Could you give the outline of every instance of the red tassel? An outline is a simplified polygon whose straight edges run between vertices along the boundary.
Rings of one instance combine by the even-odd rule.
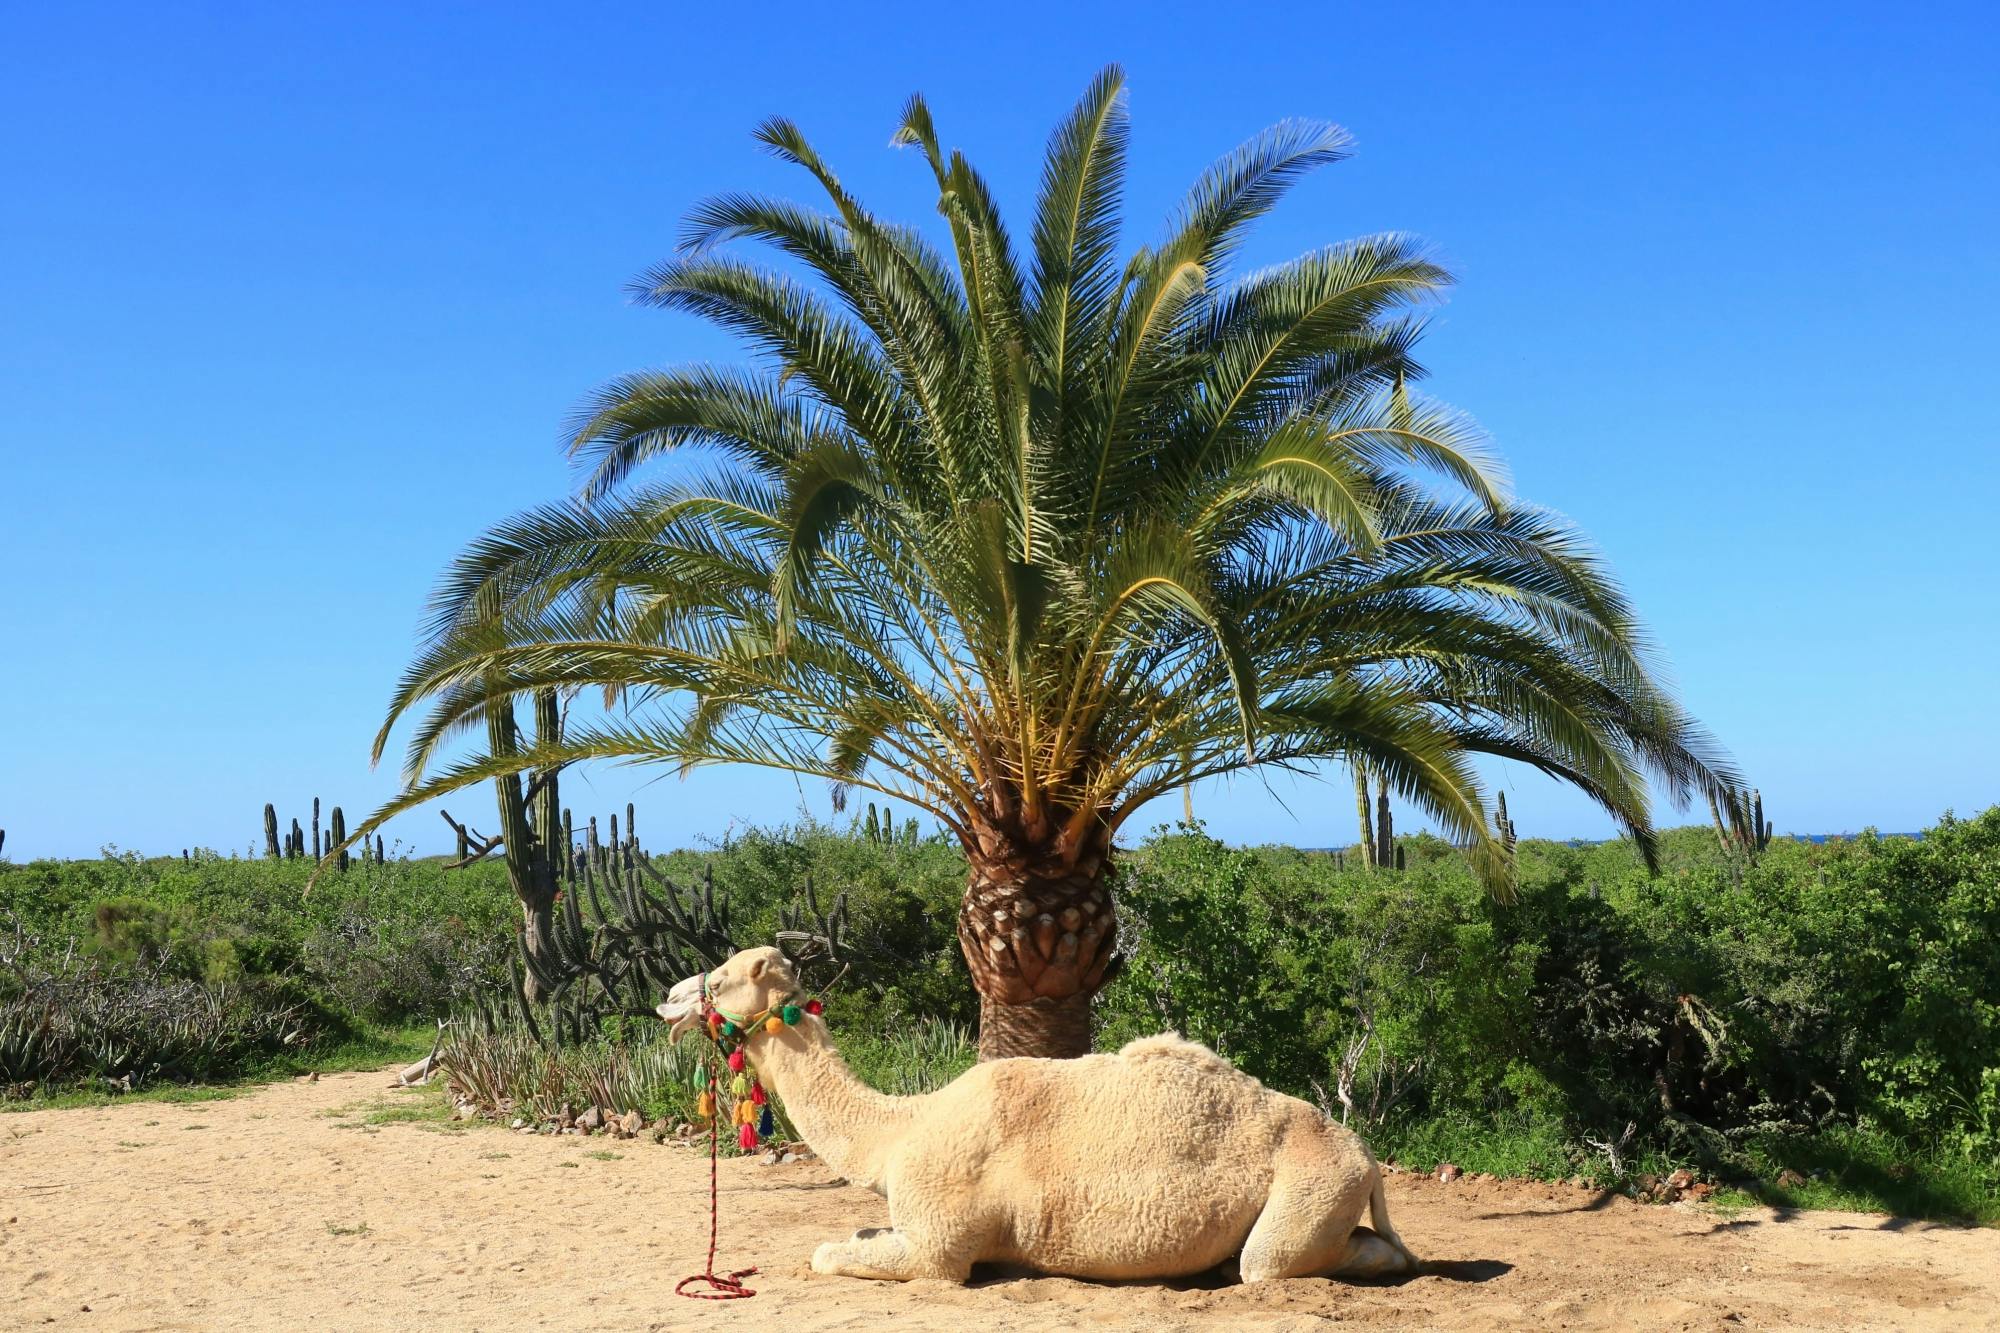
[[[743,1051],[739,1049],[730,1053],[728,1057],[728,1066],[732,1072],[741,1072],[745,1066],[745,1057]]]
[[[753,1104],[759,1106],[765,1105],[767,1101],[767,1096],[761,1085],[761,1081],[752,1084],[750,1095]]]
[[[758,1141],[756,1130],[752,1125],[746,1123],[741,1128],[739,1136],[739,1144],[742,1149],[747,1151],[756,1148]]]
[[[807,1013],[814,1015],[821,1015],[824,1011],[824,1005],[822,1001],[818,999],[813,999],[808,1001],[805,1007]]]

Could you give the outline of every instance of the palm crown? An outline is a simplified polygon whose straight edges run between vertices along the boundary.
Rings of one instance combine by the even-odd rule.
[[[1128,129],[1120,74],[1106,70],[1052,135],[1026,250],[1018,254],[984,180],[960,154],[943,152],[922,99],[908,102],[896,140],[916,148],[936,180],[949,250],[862,207],[788,121],[768,121],[757,138],[818,182],[826,208],[727,194],[695,209],[675,256],[634,285],[640,301],[714,319],[759,354],[751,367],[694,366],[622,377],[595,394],[574,427],[571,450],[590,465],[581,497],[502,524],[459,559],[441,590],[427,643],[400,685],[376,752],[406,709],[431,703],[409,746],[410,790],[391,811],[497,773],[588,759],[758,763],[892,795],[926,809],[964,844],[974,869],[960,936],[990,1004],[1088,998],[1111,955],[1110,906],[1100,883],[1114,833],[1145,802],[1191,783],[1259,765],[1353,764],[1380,776],[1470,849],[1496,887],[1508,874],[1471,759],[1481,752],[1523,761],[1581,788],[1649,846],[1648,776],[1679,800],[1700,789],[1728,799],[1736,780],[1650,670],[1630,607],[1581,539],[1551,514],[1509,501],[1474,427],[1410,391],[1424,312],[1449,279],[1419,245],[1398,234],[1345,242],[1256,273],[1230,273],[1244,231],[1302,175],[1345,155],[1346,138],[1330,126],[1287,122],[1257,137],[1203,174],[1157,244],[1120,259],[1117,223]],[[604,723],[433,770],[441,743],[513,695],[589,685],[628,705]],[[641,465],[677,449],[702,460],[664,481],[641,481]],[[774,245],[791,263],[759,267],[726,252],[741,239]]]

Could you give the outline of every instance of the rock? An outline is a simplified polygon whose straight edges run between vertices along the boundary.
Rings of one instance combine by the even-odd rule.
[[[1697,1181],[1689,1186],[1686,1192],[1686,1197],[1696,1201],[1704,1201],[1712,1195],[1715,1187],[1711,1184]]]
[[[645,1127],[645,1118],[642,1113],[635,1109],[626,1112],[620,1120],[620,1125],[624,1137],[629,1138],[636,1137]]]
[[[780,1154],[775,1151],[770,1151],[762,1154],[761,1158],[762,1164],[766,1166],[775,1166],[780,1164],[781,1158]]]
[[[1435,1173],[1435,1177],[1439,1182],[1448,1183],[1456,1181],[1463,1175],[1461,1168],[1453,1164],[1443,1163],[1438,1166]]]
[[[519,1130],[525,1127],[527,1123],[524,1118],[516,1117],[511,1121],[511,1129]]]
[[[783,1164],[791,1164],[801,1160],[799,1156],[796,1152],[787,1151],[781,1155],[780,1162]]]
[[[651,1137],[655,1144],[665,1144],[669,1137],[669,1132],[664,1122],[652,1129]]]
[[[556,1116],[557,1123],[564,1128],[572,1126],[575,1122],[577,1114],[572,1104],[565,1102],[561,1106]]]
[[[605,1124],[605,1117],[603,1112],[599,1107],[591,1106],[580,1115],[575,1118],[575,1123],[578,1128],[587,1132],[593,1132],[603,1128]]]
[[[1785,1168],[1779,1175],[1776,1180],[1777,1187],[1784,1189],[1794,1189],[1802,1187],[1807,1183],[1806,1178],[1793,1169]]]
[[[1683,1168],[1675,1171],[1669,1175],[1665,1183],[1666,1187],[1673,1190],[1686,1190],[1697,1182],[1695,1175],[1687,1169]]]

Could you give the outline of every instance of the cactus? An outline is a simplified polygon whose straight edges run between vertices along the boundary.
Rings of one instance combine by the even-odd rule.
[[[1509,817],[1505,794],[1501,792],[1497,796],[1495,820],[1496,831],[1502,844],[1511,855],[1516,844],[1516,835],[1514,825]]]
[[[1376,860],[1374,830],[1370,804],[1368,780],[1365,770],[1358,762],[1355,766],[1355,782],[1359,836],[1358,850],[1364,869],[1372,868]]]
[[[1400,872],[1405,869],[1405,849],[1399,845],[1394,849],[1394,869]]]
[[[281,855],[278,817],[273,803],[267,803],[264,808],[263,821],[266,859],[279,859]]]
[[[316,864],[323,856],[320,826],[320,797],[314,796],[312,804],[311,826],[312,838],[312,857]]]
[[[1740,791],[1729,794],[1726,807],[1719,805],[1713,793],[1709,794],[1709,805],[1719,844],[1724,853],[1740,863],[1755,865],[1772,840],[1772,824],[1764,818],[1760,790],[1752,789],[1746,798]]]
[[[298,819],[294,817],[291,821],[291,826],[288,837],[288,856],[293,859],[300,859],[304,853],[304,833]]]
[[[346,841],[346,828],[343,810],[338,805],[331,808],[329,823],[329,835],[332,845],[341,848],[337,857],[337,869],[344,874],[350,867],[350,856],[344,845]]]
[[[881,827],[875,802],[869,802],[867,809],[867,814],[864,826],[864,837],[870,844],[879,844],[881,840]]]
[[[375,840],[375,860],[378,865],[383,864],[385,860],[384,841],[382,835],[378,833]]]
[[[1393,823],[1386,777],[1378,779],[1376,806],[1376,820],[1375,835],[1377,864],[1385,868],[1399,868],[1395,854]]]

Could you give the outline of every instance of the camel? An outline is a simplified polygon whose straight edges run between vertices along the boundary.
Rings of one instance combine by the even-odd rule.
[[[1300,1100],[1272,1091],[1202,1045],[1169,1033],[1134,1041],[1116,1053],[1069,1059],[1010,1058],[981,1063],[935,1093],[900,1098],[871,1090],[842,1061],[821,1018],[804,1013],[795,1024],[749,1022],[741,1050],[815,1152],[839,1174],[887,1197],[892,1225],[818,1246],[810,1265],[818,1273],[886,1280],[937,1278],[965,1282],[977,1262],[1013,1264],[1053,1274],[1096,1279],[1154,1279],[1198,1274],[1236,1255],[1244,1282],[1304,1276],[1377,1277],[1415,1272],[1418,1263],[1390,1225],[1380,1169],[1358,1136]],[[714,1012],[761,1018],[798,997],[798,977],[778,949],[738,951],[717,970],[679,982],[657,1010],[676,1039]],[[1373,1230],[1357,1224],[1367,1206]]]

